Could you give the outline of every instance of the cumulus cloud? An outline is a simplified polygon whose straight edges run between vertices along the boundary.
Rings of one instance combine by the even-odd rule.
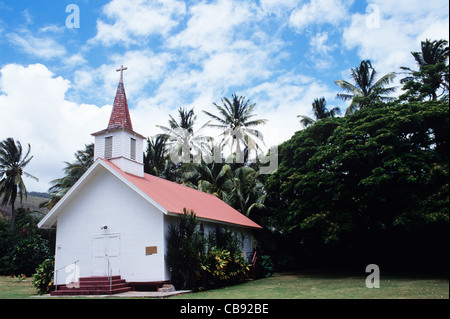
[[[326,24],[336,25],[345,20],[348,16],[348,9],[353,1],[337,0],[312,0],[295,9],[291,14],[289,22],[291,26],[300,32],[310,25],[315,24],[315,25]]]
[[[276,78],[249,89],[246,93],[250,97],[255,97],[252,101],[257,103],[256,111],[259,118],[269,119],[268,123],[260,128],[264,136],[267,147],[277,145],[287,140],[297,131],[303,128],[300,123],[296,115],[305,115],[312,116],[312,110],[311,105],[315,98],[320,97],[325,97],[331,106],[336,93],[319,81],[311,77],[295,74],[285,74]]]
[[[356,48],[360,57],[364,59],[370,59],[378,65],[377,70],[384,74],[393,71],[398,71],[399,66],[414,66],[414,61],[409,52],[420,50],[420,42],[427,38],[438,39],[443,38],[448,39],[449,35],[448,27],[449,21],[448,15],[449,5],[447,1],[433,0],[425,2],[419,0],[395,1],[376,0],[371,3],[373,10],[369,10],[365,13],[356,13],[352,15],[350,24],[343,31],[343,43],[347,49]],[[372,23],[374,18],[379,19],[379,23]],[[373,17],[373,15],[379,15],[379,17]]]
[[[292,9],[296,7],[300,1],[296,0],[260,0],[261,7],[264,12],[268,14],[273,14],[279,16],[284,15]]]
[[[7,35],[8,40],[27,54],[35,56],[39,58],[47,59],[58,58],[64,56],[67,52],[64,46],[60,44],[56,41],[49,37],[39,37],[35,36],[26,30],[19,33],[11,33]]]
[[[189,13],[190,17],[188,22],[186,28],[168,40],[168,45],[172,48],[185,47],[194,48],[206,53],[229,50],[229,45],[232,44],[239,35],[239,31],[243,32],[244,26],[250,26],[253,21],[254,23],[257,16],[255,11],[256,7],[252,4],[244,1],[238,2],[227,0],[220,0],[210,3],[202,2],[190,8]]]
[[[173,28],[178,25],[178,19],[185,11],[185,4],[183,1],[171,0],[114,0],[103,7],[103,11],[105,18],[97,19],[97,33],[95,37],[91,39],[90,43],[101,43],[108,46],[119,42],[125,45],[137,43],[138,40],[154,34],[161,35],[165,35]]]
[[[69,161],[73,158],[73,154],[76,150],[84,148],[84,144],[92,142],[91,133],[103,129],[102,123],[107,123],[111,108],[110,106],[100,108],[94,105],[74,103],[66,99],[65,95],[70,86],[70,81],[54,74],[45,66],[41,64],[33,64],[25,67],[17,64],[7,64],[0,70],[0,111],[2,122],[0,129],[0,140],[11,136],[25,145],[31,143],[33,159],[28,166],[28,171],[40,179],[39,184],[29,180],[27,184],[31,190],[47,191],[50,181],[61,176],[61,170],[64,166],[63,161]]]

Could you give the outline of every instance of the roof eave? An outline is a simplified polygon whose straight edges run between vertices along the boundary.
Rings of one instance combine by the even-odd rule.
[[[91,136],[95,136],[102,135],[110,133],[118,132],[119,131],[124,131],[133,134],[133,135],[142,139],[147,139],[144,136],[132,130],[130,130],[124,127],[118,127],[116,128],[109,128],[93,133],[91,133]]]

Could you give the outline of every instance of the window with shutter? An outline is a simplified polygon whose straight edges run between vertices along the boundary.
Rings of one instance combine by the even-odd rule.
[[[112,158],[112,147],[113,137],[111,136],[105,138],[105,158],[107,159]]]
[[[130,145],[130,157],[132,160],[136,160],[136,139],[131,138]]]

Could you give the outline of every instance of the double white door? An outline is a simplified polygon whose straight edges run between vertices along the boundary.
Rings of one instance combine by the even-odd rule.
[[[109,234],[107,235],[99,235],[93,236],[92,241],[92,266],[91,270],[92,276],[101,276],[120,275],[120,234]]]

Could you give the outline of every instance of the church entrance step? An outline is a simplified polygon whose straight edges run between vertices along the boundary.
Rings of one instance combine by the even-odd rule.
[[[75,283],[71,283],[70,285],[62,285],[58,286],[56,290],[50,292],[50,296],[59,296],[82,295],[95,295],[114,294],[126,292],[132,290],[132,288],[128,286],[127,282],[119,276],[112,276],[111,278],[106,276],[97,276],[95,277],[85,277],[79,278],[79,281]]]

